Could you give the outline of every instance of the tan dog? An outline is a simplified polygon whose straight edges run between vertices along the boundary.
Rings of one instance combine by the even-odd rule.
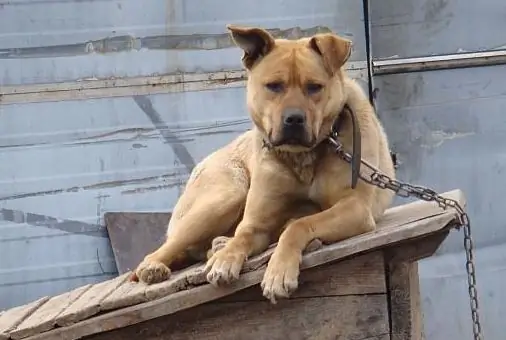
[[[392,194],[360,181],[355,189],[350,188],[351,166],[336,155],[326,141],[332,126],[346,104],[354,113],[362,133],[362,158],[380,169],[389,176],[395,176],[385,133],[362,89],[345,74],[343,66],[351,54],[351,42],[333,34],[321,34],[293,41],[274,38],[264,29],[229,26],[233,40],[244,51],[243,62],[248,74],[247,89],[247,106],[255,127],[206,158],[195,167],[184,191],[176,205],[168,229],[167,240],[158,250],[148,255],[136,270],[136,277],[147,283],[156,283],[167,279],[177,262],[187,258],[204,259],[213,239],[222,235],[233,235],[219,251],[208,253],[207,280],[214,284],[228,283],[238,278],[243,264],[247,258],[263,251],[272,243],[279,241],[267,267],[261,286],[264,296],[275,302],[275,298],[286,297],[297,288],[302,250],[314,239],[319,239],[325,243],[331,243],[374,230],[377,220],[391,203]],[[346,150],[351,152],[352,136],[351,122],[348,118],[341,127],[340,138]]]

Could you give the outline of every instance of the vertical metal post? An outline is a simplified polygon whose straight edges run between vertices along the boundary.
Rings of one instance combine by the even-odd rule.
[[[374,108],[376,107],[375,103],[374,92],[373,69],[372,52],[371,40],[371,36],[370,13],[369,0],[363,0],[364,29],[365,35],[366,56],[367,62],[368,91],[369,99]]]

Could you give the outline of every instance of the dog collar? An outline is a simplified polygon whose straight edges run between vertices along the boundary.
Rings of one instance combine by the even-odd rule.
[[[361,134],[360,127],[357,120],[356,116],[352,109],[346,104],[345,105],[335,121],[332,126],[331,131],[330,137],[337,141],[339,137],[339,134],[346,118],[349,117],[351,118],[352,126],[352,149],[351,170],[351,188],[354,189],[357,184],[360,172],[361,160]]]
[[[346,103],[342,110],[339,114],[337,118],[333,123],[329,137],[337,141],[340,136],[339,133],[348,115],[351,119],[352,125],[352,149],[351,170],[351,187],[352,189],[356,188],[360,172],[361,160],[361,134],[360,127],[357,120],[356,116],[349,106]],[[268,150],[272,149],[272,144],[264,138],[262,140],[262,147],[268,149]]]

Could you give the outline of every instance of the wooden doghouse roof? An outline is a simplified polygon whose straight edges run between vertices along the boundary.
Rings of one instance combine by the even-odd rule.
[[[87,285],[54,297],[45,297],[30,303],[0,313],[0,340],[15,339],[40,340],[70,340],[127,326],[190,308],[225,296],[260,283],[268,260],[273,250],[272,247],[265,252],[249,260],[246,264],[240,279],[231,285],[219,288],[207,284],[201,265],[196,266],[174,273],[171,279],[162,283],[148,286],[140,283],[128,282],[129,272],[114,279],[97,284]],[[417,201],[389,209],[379,223],[376,231],[358,236],[335,244],[324,246],[304,254],[301,266],[302,270],[385,247],[393,247],[436,234],[445,234],[459,221],[455,209],[443,210],[434,203]],[[462,206],[466,204],[460,189],[443,194],[446,197],[456,199]],[[445,238],[441,237],[435,247]]]

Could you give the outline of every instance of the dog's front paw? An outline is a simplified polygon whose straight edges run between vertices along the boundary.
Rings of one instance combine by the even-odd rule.
[[[288,255],[275,251],[271,257],[264,275],[261,285],[263,292],[263,296],[270,300],[274,304],[278,303],[276,299],[283,298],[287,298],[298,288],[299,265],[301,256],[295,253]]]
[[[205,269],[207,272],[207,278],[208,282],[216,286],[225,283],[230,283],[233,281],[238,279],[243,264],[247,257],[241,252],[235,249],[228,243],[224,247],[218,250],[211,256],[207,262]]]
[[[135,276],[141,281],[148,284],[152,284],[161,282],[169,279],[171,274],[170,269],[166,265],[162,263],[146,257],[139,265],[135,271]]]

